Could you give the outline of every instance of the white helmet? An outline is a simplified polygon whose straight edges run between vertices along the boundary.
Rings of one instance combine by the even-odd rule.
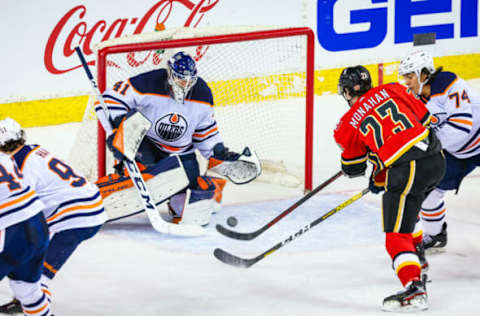
[[[4,146],[8,141],[13,141],[21,139],[23,137],[24,133],[20,125],[16,121],[12,119],[7,117],[6,119],[2,120],[0,120],[0,146]]]
[[[409,73],[415,73],[419,78],[421,73],[424,68],[431,74],[435,72],[434,62],[432,56],[426,52],[419,50],[421,51],[416,51],[408,55],[408,56],[401,60],[399,67],[399,75],[405,75]]]
[[[428,80],[431,74],[435,73],[435,68],[432,56],[428,53],[424,51],[421,50],[410,53],[406,58],[402,59],[399,65],[398,72],[401,76],[411,73],[416,73],[419,86],[419,92],[420,94],[424,85]],[[427,70],[429,74],[425,81],[421,82],[421,74],[423,69]]]

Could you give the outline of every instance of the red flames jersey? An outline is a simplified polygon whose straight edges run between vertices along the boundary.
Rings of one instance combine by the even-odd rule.
[[[396,83],[392,83],[373,88],[361,97],[357,101],[341,119],[334,132],[334,138],[343,150],[342,155],[342,165],[353,165],[365,162],[369,153],[379,157],[382,167],[388,167],[419,141],[427,137],[429,132],[424,126],[430,121],[430,115],[424,104],[412,94],[408,92],[406,87]]]

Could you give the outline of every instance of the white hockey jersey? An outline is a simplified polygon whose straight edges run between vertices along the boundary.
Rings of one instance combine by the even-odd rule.
[[[206,159],[212,155],[214,145],[222,141],[214,118],[213,97],[210,89],[204,80],[199,78],[188,94],[183,105],[170,98],[170,88],[168,84],[166,69],[157,69],[131,78],[126,81],[117,82],[112,88],[106,90],[103,94],[104,99],[113,119],[132,110],[138,110],[151,121],[152,125],[146,135],[160,150],[166,153],[186,154],[191,153],[197,148]],[[95,109],[101,122],[107,133],[111,133],[108,122],[97,101]]]
[[[454,156],[460,159],[468,158],[480,154],[480,98],[478,94],[470,88],[466,82],[455,74],[450,72],[439,72],[431,85],[431,95],[426,105],[432,116],[432,126],[435,130],[442,144],[442,147]]]
[[[14,161],[6,154],[0,153],[0,230],[19,223],[41,212],[45,205],[40,200],[29,178],[23,176]]]
[[[102,198],[97,187],[81,176],[75,173],[72,168],[62,161],[54,157],[45,149],[37,145],[26,145],[14,155],[15,161],[26,178],[30,179],[40,199],[45,205],[44,214],[51,233],[76,228],[91,227],[103,224],[107,218],[104,208]]]

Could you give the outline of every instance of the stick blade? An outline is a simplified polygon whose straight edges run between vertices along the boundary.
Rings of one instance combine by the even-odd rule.
[[[227,228],[219,224],[216,225],[216,230],[221,234],[227,237],[238,240],[251,240],[257,237],[261,231],[257,231],[248,233],[243,233],[234,231]]]
[[[235,256],[217,247],[214,251],[214,256],[220,261],[224,263],[235,267],[242,268],[247,268],[249,267],[256,262],[255,259],[246,259]]]

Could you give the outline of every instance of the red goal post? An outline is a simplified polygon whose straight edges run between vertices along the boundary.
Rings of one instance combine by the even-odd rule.
[[[272,41],[278,40],[278,50],[282,49],[282,43],[287,43],[285,39],[297,37],[301,39],[302,44],[296,41],[287,48],[284,56],[287,64],[291,60],[304,59],[305,63],[300,67],[304,70],[291,69],[295,72],[294,78],[284,77],[282,71],[287,72],[291,70],[287,67],[283,69],[273,69],[269,76],[281,83],[268,86],[270,77],[266,79],[266,90],[272,86],[274,91],[277,86],[277,94],[282,94],[284,81],[295,88],[286,89],[285,95],[289,94],[296,98],[305,99],[304,134],[304,187],[307,191],[312,189],[313,135],[314,92],[314,55],[315,37],[313,32],[310,28],[301,27],[297,28],[278,28],[230,33],[228,30],[225,34],[210,35],[206,32],[207,36],[199,35],[176,39],[155,39],[156,34],[161,38],[160,32],[152,34],[152,40],[142,34],[132,37],[128,40],[120,40],[104,44],[99,47],[97,53],[97,76],[99,88],[102,92],[106,89],[109,83],[107,69],[118,63],[111,60],[112,56],[119,54],[133,54],[143,52],[163,52],[176,49],[192,49],[198,53],[199,47],[204,50],[203,60],[215,49],[210,48],[216,45],[232,46],[244,42],[259,42],[271,39],[272,42],[258,51],[252,51],[253,56],[243,58],[253,60],[261,55],[263,50],[270,49],[270,45],[277,45]],[[101,176],[106,174],[106,161],[105,133],[102,127],[98,125],[98,136],[97,146],[98,156],[97,175]],[[258,74],[254,79],[235,78],[227,80],[244,80],[245,86],[249,86],[264,79],[258,79]],[[253,93],[251,97],[239,96],[238,104],[257,100]],[[303,83],[304,78],[304,92],[287,92],[295,89]],[[214,91],[214,100],[229,92],[219,93]],[[275,98],[265,92],[269,102]],[[199,70],[199,76],[203,77],[208,70],[204,72]],[[237,49],[237,53],[248,55],[248,53]],[[236,48],[232,48],[228,53],[235,54]],[[246,65],[235,65],[231,68],[240,68]],[[292,51],[301,45],[303,50]],[[244,139],[247,145],[254,140]],[[282,64],[276,61],[272,68]],[[229,145],[229,139],[224,139],[227,146]],[[288,130],[289,126],[278,126]],[[303,56],[289,56],[297,53]],[[236,83],[232,81],[227,88]],[[283,57],[274,57],[280,61]],[[268,120],[268,113],[263,120]],[[213,58],[220,59],[220,55]],[[198,65],[203,62],[197,60]],[[287,98],[282,96],[277,99]],[[262,131],[258,131],[261,137]],[[290,146],[286,142],[284,146]],[[270,62],[267,57],[266,63]],[[252,145],[254,151],[256,146]],[[283,160],[284,157],[277,157]],[[243,127],[248,129],[248,125]]]

